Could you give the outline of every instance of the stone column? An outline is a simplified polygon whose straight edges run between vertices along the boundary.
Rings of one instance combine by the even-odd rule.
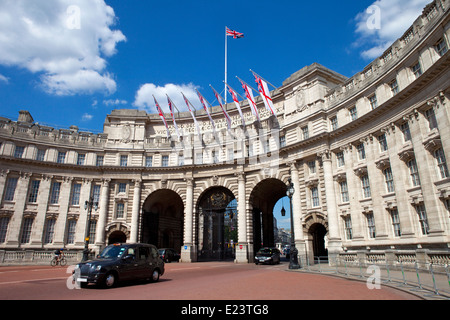
[[[299,175],[295,160],[287,163],[290,167],[292,183],[294,184],[294,193],[292,197],[292,214],[294,230],[294,236],[295,246],[298,251],[299,264],[300,262],[301,266],[305,260],[306,261],[307,256],[306,243],[304,238],[303,227],[303,219],[301,207],[300,184],[299,179]]]
[[[186,203],[184,223],[184,244],[181,250],[181,262],[192,262],[196,260],[196,251],[193,242],[193,193],[194,179],[190,177],[185,179],[186,183]]]
[[[111,179],[103,179],[102,182],[101,193],[100,197],[99,210],[99,217],[97,223],[95,246],[99,252],[106,244],[105,237],[105,228],[107,220],[108,204],[109,190],[109,186]]]
[[[323,153],[319,154],[322,160],[324,173],[325,191],[327,206],[328,223],[329,231],[328,252],[330,257],[335,256],[341,251],[342,241],[339,232],[339,221],[338,217],[336,197],[335,192],[333,175],[331,158],[331,154],[329,150],[325,150]]]
[[[43,175],[42,179],[40,183],[39,193],[37,201],[38,205],[37,213],[35,221],[35,226],[32,233],[31,238],[31,246],[40,248],[43,244],[45,237],[46,223],[47,221],[46,216],[52,179],[53,176]],[[55,225],[56,228],[56,222]]]
[[[140,200],[141,184],[142,180],[138,179],[137,179],[135,180],[134,181],[134,186],[133,205],[132,209],[131,228],[130,237],[129,242],[134,243],[138,242],[138,234],[139,222],[140,204]]]
[[[70,200],[71,196],[71,192],[73,177],[62,177],[63,181],[61,185],[61,188],[59,202],[59,209],[58,218],[56,222],[54,239],[53,244],[58,247],[64,247],[65,241],[66,227]],[[77,225],[79,221],[77,217]]]
[[[21,231],[24,212],[26,202],[28,194],[28,188],[30,180],[32,173],[25,173],[21,172],[17,184],[14,196],[14,212],[9,225],[6,240],[6,247],[18,247],[21,240],[19,239]]]
[[[248,254],[247,231],[247,222],[246,197],[245,174],[243,171],[241,171],[234,174],[238,177],[238,244],[236,250],[236,263],[248,263]]]

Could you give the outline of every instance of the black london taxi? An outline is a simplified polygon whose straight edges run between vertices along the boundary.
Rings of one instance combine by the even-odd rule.
[[[77,282],[81,287],[86,287],[90,282],[108,288],[115,286],[120,281],[124,281],[142,279],[148,279],[153,282],[158,281],[160,276],[164,275],[164,262],[160,257],[157,248],[153,245],[136,243],[134,244],[113,244],[106,247],[97,258],[76,265],[73,274],[73,280]]]

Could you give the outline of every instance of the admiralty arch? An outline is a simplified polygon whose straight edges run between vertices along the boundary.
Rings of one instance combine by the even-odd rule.
[[[286,195],[286,185],[291,178],[295,189],[292,199],[295,244],[302,259],[314,259],[317,230],[326,235],[328,257],[346,257],[347,261],[362,257],[399,261],[433,261],[450,263],[450,176],[447,161],[450,157],[450,32],[449,1],[437,0],[428,5],[410,28],[381,55],[349,79],[317,63],[305,67],[289,76],[280,87],[271,92],[276,115],[268,113],[260,97],[256,99],[261,121],[256,119],[246,101],[241,102],[245,125],[233,104],[227,105],[233,124],[229,131],[219,106],[211,108],[215,131],[205,111],[196,110],[195,115],[200,127],[199,136],[189,113],[176,113],[177,124],[184,134],[179,138],[168,114],[170,140],[159,115],[135,109],[114,110],[106,116],[103,133],[84,132],[75,126],[63,129],[40,125],[26,109],[20,112],[17,120],[0,117],[0,263],[19,259],[30,261],[58,248],[65,248],[68,253],[77,254],[84,249],[85,234],[89,234],[89,247],[94,253],[113,242],[145,242],[178,250],[183,262],[232,258],[236,263],[249,263],[260,246],[274,246],[273,211],[275,203]],[[91,211],[85,209],[85,201],[92,199],[96,204]]]

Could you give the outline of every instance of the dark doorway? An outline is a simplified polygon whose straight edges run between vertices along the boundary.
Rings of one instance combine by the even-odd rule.
[[[177,193],[171,190],[165,189],[158,190],[149,195],[145,201],[143,207],[141,234],[141,242],[152,244],[159,248],[171,248],[180,253],[183,240],[183,228],[184,208],[183,201]]]
[[[120,231],[115,231],[111,233],[108,238],[108,245],[116,243],[125,243],[127,239],[126,235],[124,232]]]
[[[213,187],[204,192],[200,198],[197,211],[198,213],[199,226],[198,237],[199,248],[198,253],[198,261],[204,261],[230,260],[235,258],[235,246],[237,243],[237,203],[233,194],[228,189],[221,187]]]
[[[309,228],[309,233],[312,237],[313,251],[315,257],[326,257],[328,256],[328,252],[326,248],[325,247],[325,237],[327,233],[326,227],[319,223],[315,223]]]

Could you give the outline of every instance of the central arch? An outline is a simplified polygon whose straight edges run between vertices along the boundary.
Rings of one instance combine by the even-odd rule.
[[[280,180],[275,178],[269,178],[261,181],[255,186],[251,193],[249,202],[252,209],[253,219],[253,249],[255,253],[262,247],[275,247],[274,220],[273,209],[278,200],[286,196],[286,184]]]
[[[237,242],[237,203],[235,197],[231,191],[224,187],[212,187],[203,192],[199,198],[196,211],[198,214],[198,261],[230,260],[235,258],[235,246]]]
[[[183,228],[184,206],[181,197],[174,191],[167,189],[162,189],[154,192],[149,195],[144,202],[142,209],[141,238],[141,242],[152,244],[159,248],[171,248],[180,253],[180,249],[183,241]]]

